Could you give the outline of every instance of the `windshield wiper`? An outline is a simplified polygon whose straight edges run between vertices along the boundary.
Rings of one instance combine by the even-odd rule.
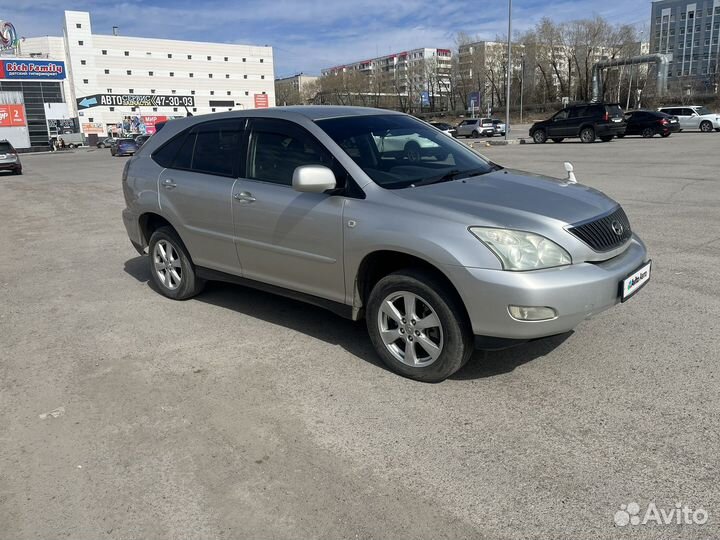
[[[463,170],[459,170],[455,169],[450,171],[449,171],[440,177],[432,178],[427,181],[422,182],[423,185],[432,184],[450,181],[462,178],[466,178],[483,174],[490,172],[490,171],[485,169],[469,170],[471,171]]]

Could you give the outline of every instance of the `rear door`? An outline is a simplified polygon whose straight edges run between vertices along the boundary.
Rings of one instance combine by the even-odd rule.
[[[324,193],[302,193],[292,189],[292,178],[295,168],[302,165],[321,164],[333,169],[339,182],[345,180],[333,156],[312,134],[296,123],[278,119],[253,118],[250,123],[250,132],[244,177],[239,178],[233,190],[232,206],[237,254],[243,269],[244,277],[340,302],[345,301],[345,289],[343,263],[343,237],[342,214],[345,200],[343,196]]]
[[[241,149],[246,119],[229,119],[203,123],[177,136],[153,154],[153,159],[165,167],[158,179],[159,204],[163,214],[175,227],[197,265],[235,274],[240,274],[240,267],[235,249],[232,216],[232,188],[241,165]]]

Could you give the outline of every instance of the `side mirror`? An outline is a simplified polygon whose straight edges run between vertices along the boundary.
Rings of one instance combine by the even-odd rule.
[[[293,189],[299,192],[320,193],[337,188],[337,182],[334,173],[328,167],[321,165],[304,165],[296,168],[293,173],[292,182]]]

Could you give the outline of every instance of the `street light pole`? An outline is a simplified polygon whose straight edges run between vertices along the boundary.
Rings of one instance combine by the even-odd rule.
[[[520,107],[520,124],[524,123],[523,122],[523,105],[524,83],[525,56],[524,51],[521,55],[521,78]],[[506,132],[507,134],[507,129]]]
[[[507,63],[506,106],[505,140],[508,140],[510,131],[510,106],[511,84],[512,62],[511,54],[512,36],[512,0],[508,0],[508,40]]]

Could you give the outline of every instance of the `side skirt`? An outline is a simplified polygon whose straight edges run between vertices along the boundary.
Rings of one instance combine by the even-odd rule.
[[[211,281],[218,281],[236,284],[282,296],[310,304],[330,311],[344,318],[353,320],[353,310],[352,306],[304,293],[250,279],[219,271],[198,266],[196,270],[198,277]]]

